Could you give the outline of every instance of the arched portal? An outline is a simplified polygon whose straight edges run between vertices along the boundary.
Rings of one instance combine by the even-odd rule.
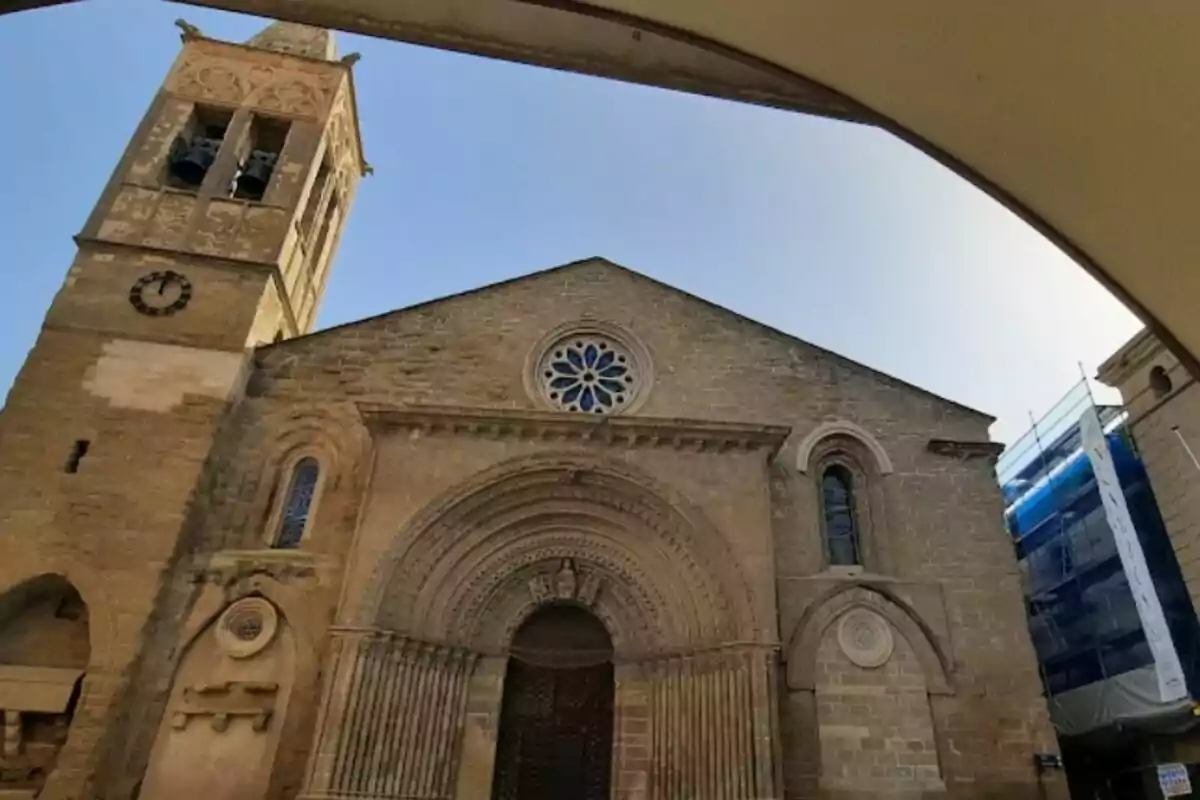
[[[3,743],[0,752],[0,797],[7,791],[39,792],[57,765],[79,703],[84,673],[90,660],[89,609],[74,586],[60,575],[47,574],[28,580],[0,597],[0,704],[4,725]]]
[[[553,453],[504,461],[449,491],[403,524],[359,600],[350,602],[352,624],[336,629],[324,673],[329,677],[321,714],[323,724],[302,797],[356,796],[382,785],[397,796],[461,798],[613,797],[637,794],[649,800],[679,797],[722,797],[735,800],[778,796],[774,756],[777,655],[766,605],[747,579],[749,568],[727,537],[691,501],[630,466],[575,453]]]
[[[547,800],[567,796],[583,800],[608,800],[613,739],[614,688],[611,638],[601,621],[583,607],[558,603],[540,607],[524,622],[514,637],[506,672],[492,791],[493,800]]]

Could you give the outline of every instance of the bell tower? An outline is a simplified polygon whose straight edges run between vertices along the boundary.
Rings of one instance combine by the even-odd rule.
[[[254,346],[311,331],[355,186],[365,171],[350,67],[356,57],[337,60],[331,32],[292,24],[274,23],[244,44],[215,41],[181,20],[183,47],[76,240],[78,251],[0,414],[0,610],[22,602],[28,586],[50,573],[77,592],[89,613],[91,648],[69,730],[42,797],[84,797],[101,764],[100,737],[120,712],[115,706],[152,614],[157,593],[194,509],[207,502],[201,478],[220,424],[241,394]]]
[[[104,253],[136,251],[163,268],[151,272],[149,284],[129,296],[134,308],[152,320],[150,327],[199,343],[246,347],[310,331],[353,192],[364,170],[350,69],[354,55],[337,62],[331,32],[288,23],[274,23],[244,45],[206,39],[196,28],[182,22],[184,47],[78,239],[81,259]],[[90,307],[96,303],[92,293],[63,292],[55,307],[77,295]],[[192,277],[203,275],[204,292]]]

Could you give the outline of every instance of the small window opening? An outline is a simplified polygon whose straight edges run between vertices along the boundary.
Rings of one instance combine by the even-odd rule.
[[[321,278],[325,265],[330,259],[326,257],[325,251],[337,219],[339,210],[339,199],[335,191],[330,196],[311,257],[311,272],[314,289],[319,290]]]
[[[314,227],[320,202],[331,176],[331,169],[328,163],[323,161],[320,165],[304,209],[300,223],[300,229],[302,240],[307,244],[310,240]]]
[[[279,529],[272,546],[277,549],[293,549],[299,546],[307,527],[320,472],[319,463],[313,458],[307,457],[300,460],[293,469],[284,502]]]
[[[253,121],[246,155],[239,165],[239,170],[234,186],[234,196],[241,199],[262,200],[265,194],[285,143],[290,126],[287,121],[261,117],[256,117]]]
[[[185,129],[173,142],[168,158],[168,184],[176,188],[196,190],[201,186],[208,172],[214,164],[225,138],[231,118],[230,112],[196,105]]]
[[[1160,366],[1156,366],[1149,372],[1149,382],[1150,388],[1156,398],[1162,398],[1171,393],[1173,389],[1173,382],[1164,367]]]
[[[840,465],[834,465],[824,471],[821,483],[825,534],[830,565],[839,566],[854,566],[862,564],[854,508],[851,471]]]
[[[78,472],[81,462],[88,452],[90,445],[90,441],[86,440],[77,440],[73,446],[69,457],[65,466],[65,473],[73,474]]]

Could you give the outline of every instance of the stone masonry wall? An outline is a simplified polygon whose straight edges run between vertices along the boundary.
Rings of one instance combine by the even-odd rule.
[[[1191,377],[1180,376],[1176,378],[1185,384],[1175,393],[1134,421],[1131,427],[1138,451],[1145,463],[1153,491],[1174,549],[1194,606],[1200,609],[1200,470],[1181,441],[1180,435],[1200,456],[1200,388]]]
[[[1100,380],[1119,389],[1130,418],[1129,426],[1138,452],[1146,468],[1154,495],[1194,606],[1200,609],[1200,470],[1192,456],[1200,457],[1200,389],[1175,356],[1147,331],[1141,331],[1100,367]],[[1156,386],[1152,376],[1155,371],[1166,382]]]
[[[230,456],[213,527],[225,547],[264,541],[280,453],[307,438],[339,458],[337,487],[325,496],[310,547],[325,553],[349,554],[361,503],[362,467],[346,454],[361,452],[362,429],[353,403],[453,405],[499,409],[539,408],[526,392],[522,372],[537,343],[555,326],[590,318],[617,324],[643,341],[654,362],[653,388],[637,414],[791,425],[794,443],[826,419],[851,419],[879,439],[895,469],[881,480],[886,516],[875,523],[885,528],[893,574],[929,615],[930,625],[945,631],[941,643],[955,676],[955,695],[944,699],[951,758],[944,767],[948,788],[968,798],[988,791],[1035,792],[1032,752],[1055,750],[1023,616],[1015,560],[1003,528],[999,495],[987,461],[964,462],[927,452],[929,438],[986,440],[987,419],[601,261],[592,261],[261,349],[247,399],[236,420],[238,454]],[[817,498],[812,477],[796,472],[794,444],[788,443],[773,465],[773,556],[778,581],[779,637],[785,646],[802,617],[821,599],[804,581],[823,572]],[[736,535],[738,511],[717,493],[711,511]],[[464,480],[483,467],[461,450],[449,457]],[[371,480],[379,490],[405,491],[402,477]],[[808,725],[784,709],[779,724],[785,728]],[[427,466],[412,464],[415,479]],[[792,742],[810,736],[797,729]],[[806,756],[784,752],[784,760]]]
[[[852,663],[838,644],[836,624],[827,629],[817,654],[816,696],[823,788],[847,788],[852,790],[872,787],[881,792],[936,790],[942,786],[929,699],[921,664],[902,635],[895,634],[895,650],[885,665],[870,670]]]

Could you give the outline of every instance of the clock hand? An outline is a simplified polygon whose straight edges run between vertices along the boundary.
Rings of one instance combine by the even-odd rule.
[[[165,275],[159,282],[158,294],[161,296],[163,295],[168,281],[168,279]]]

